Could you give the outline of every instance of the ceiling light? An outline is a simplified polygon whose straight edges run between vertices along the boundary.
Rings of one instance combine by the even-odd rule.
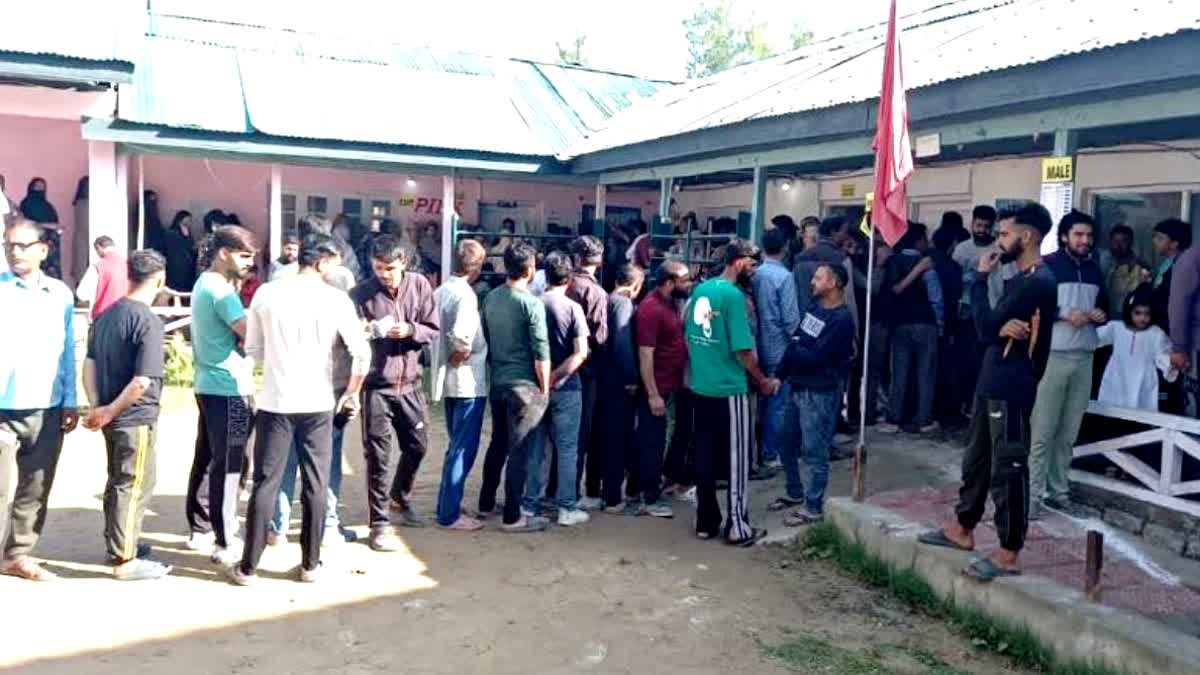
[[[784,180],[780,186],[781,190],[786,191],[791,189],[791,180]]]
[[[417,186],[417,181],[411,177],[407,179],[407,185],[409,188],[413,188]]]

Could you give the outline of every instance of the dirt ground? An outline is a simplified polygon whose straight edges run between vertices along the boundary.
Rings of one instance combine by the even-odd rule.
[[[111,580],[103,563],[99,494],[104,482],[103,442],[82,429],[68,438],[39,555],[66,578],[44,585],[0,577],[0,667],[11,672],[96,674],[167,671],[174,675],[198,673],[664,673],[1012,673],[1003,661],[977,652],[938,621],[914,614],[878,592],[861,587],[822,561],[797,562],[795,552],[773,546],[744,551],[691,536],[691,507],[679,503],[675,520],[598,515],[584,527],[531,535],[507,535],[492,529],[466,535],[431,529],[402,531],[409,551],[379,555],[360,543],[324,549],[329,576],[319,585],[295,584],[285,574],[299,562],[298,545],[268,550],[258,586],[238,589],[223,582],[206,556],[185,549],[183,502],[195,422],[186,398],[173,391],[174,407],[160,423],[158,485],[143,537],[176,572],[165,580],[125,584]],[[873,454],[872,491],[944,475],[955,465],[951,449],[933,443],[912,442]],[[343,519],[362,535],[366,509],[358,433],[348,437]],[[430,454],[422,466],[414,499],[419,508],[431,513],[439,479],[445,427],[435,414]],[[755,484],[753,520],[763,523],[768,496],[782,487],[777,481]],[[833,495],[847,493],[846,463],[835,464]],[[483,455],[469,481],[467,503],[474,504]]]

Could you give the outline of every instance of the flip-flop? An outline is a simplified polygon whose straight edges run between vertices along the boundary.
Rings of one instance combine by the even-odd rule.
[[[512,524],[513,525],[505,524],[501,526],[501,531],[508,533],[529,533],[545,531],[549,525],[549,520],[539,517],[526,517],[524,523],[520,525]]]
[[[792,508],[798,507],[804,505],[804,499],[794,499],[787,496],[782,496],[777,498],[768,505],[768,511],[773,512],[777,512]]]
[[[173,568],[169,565],[164,564],[156,561],[144,559],[136,559],[131,567],[127,570],[120,573],[114,572],[114,578],[120,581],[134,581],[159,579],[169,574]]]
[[[440,529],[459,531],[476,531],[484,528],[484,524],[478,520],[464,515],[459,518],[450,525],[439,525]]]
[[[783,522],[786,527],[797,527],[809,525],[821,522],[823,519],[822,515],[811,514],[804,510],[797,510],[786,515]]]
[[[967,567],[962,570],[963,575],[985,583],[993,581],[997,578],[1004,577],[1019,576],[1023,573],[1018,569],[1009,569],[1001,567],[996,564],[989,558],[981,558],[971,562]]]
[[[920,543],[931,546],[940,547],[963,551],[973,551],[975,547],[966,547],[948,538],[943,530],[939,529],[922,533],[918,535],[917,540]]]

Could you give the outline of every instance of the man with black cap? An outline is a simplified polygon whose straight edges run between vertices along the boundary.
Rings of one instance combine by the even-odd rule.
[[[589,356],[579,371],[583,391],[576,476],[577,488],[586,466],[585,492],[580,492],[579,507],[584,510],[598,510],[604,505],[601,496],[601,480],[604,465],[601,448],[592,441],[592,420],[595,412],[599,359],[595,354],[603,354],[608,340],[608,295],[595,277],[603,259],[604,248],[600,240],[590,234],[573,239],[568,248],[576,266],[566,291],[567,297],[582,305],[589,332]]]
[[[747,240],[733,239],[725,247],[723,272],[697,287],[685,311],[684,333],[688,348],[690,387],[695,394],[695,434],[697,486],[697,536],[707,540],[723,533],[727,543],[749,547],[765,536],[766,530],[751,527],[748,519],[747,486],[751,447],[753,442],[748,381],[765,397],[778,391],[780,381],[763,375],[754,353],[754,342],[747,314],[745,297],[738,286],[751,278],[760,256],[759,249]],[[722,529],[721,510],[716,499],[716,468],[722,464],[716,460],[719,452],[728,452],[727,516]]]
[[[963,570],[964,575],[986,582],[1002,576],[1020,575],[1018,560],[1028,527],[1029,492],[1030,412],[1049,356],[1052,328],[1057,315],[1057,283],[1053,274],[1041,263],[1040,242],[1053,226],[1047,209],[1034,202],[1001,217],[997,250],[980,258],[970,292],[974,323],[980,337],[987,345],[977,387],[971,431],[962,466],[962,484],[955,520],[940,529],[921,534],[917,539],[923,544],[972,551],[976,545],[973,532],[984,516],[989,490],[995,506],[995,522],[1000,547],[990,555],[976,560]],[[1019,273],[1006,283],[1004,293],[993,310],[987,301],[987,278],[1000,262],[1014,262]]]

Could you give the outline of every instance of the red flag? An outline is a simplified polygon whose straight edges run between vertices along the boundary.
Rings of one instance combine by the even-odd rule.
[[[902,63],[896,16],[896,0],[892,0],[885,47],[883,78],[877,117],[877,130],[873,146],[875,153],[875,180],[874,199],[871,211],[872,222],[888,246],[893,244],[906,232],[908,219],[905,180],[914,172],[912,151],[908,129],[908,113],[902,73]]]

